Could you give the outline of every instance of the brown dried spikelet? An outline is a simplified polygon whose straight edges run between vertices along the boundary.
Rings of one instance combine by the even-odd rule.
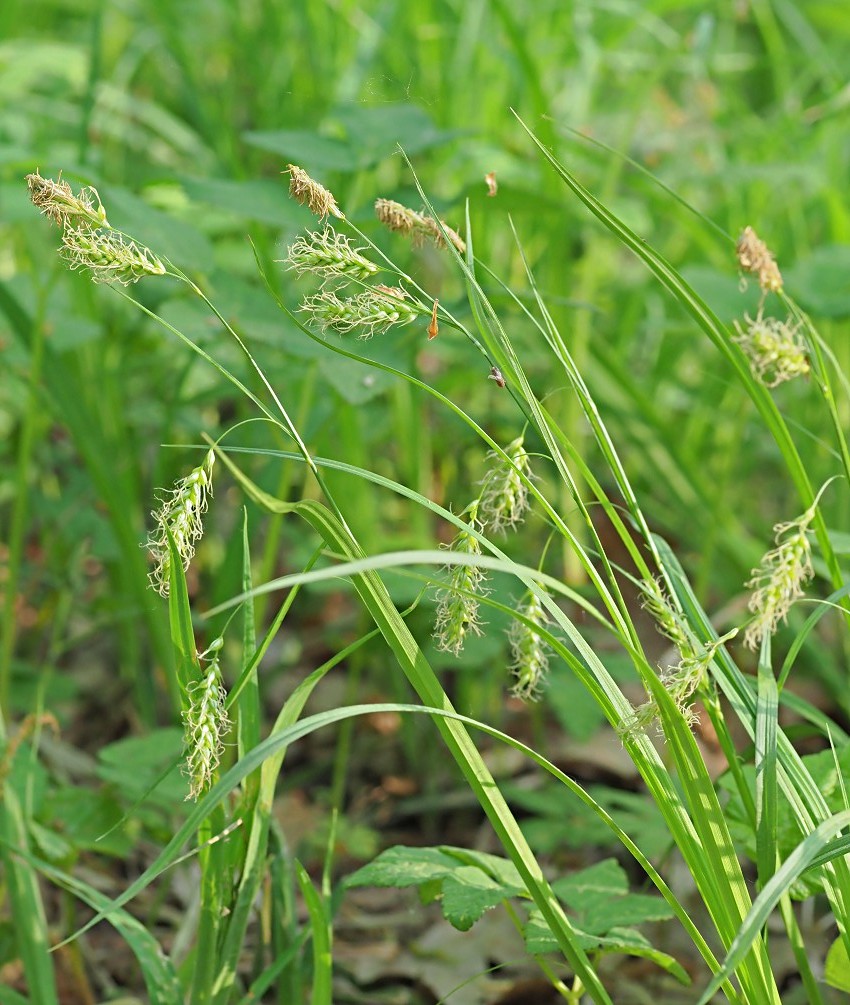
[[[425,237],[429,238],[439,247],[447,247],[447,239],[462,255],[466,250],[466,245],[462,238],[443,221],[438,221],[424,213],[415,211],[395,201],[381,198],[376,200],[375,207],[376,216],[389,230],[411,236],[414,244],[421,243]]]
[[[290,176],[289,192],[292,197],[301,204],[307,206],[320,220],[325,219],[328,215],[332,215],[339,219],[345,219],[345,215],[339,208],[335,198],[330,191],[310,177],[308,173],[296,165],[289,163],[288,168]]]
[[[746,226],[736,244],[736,253],[740,267],[745,271],[757,275],[760,287],[765,291],[779,292],[783,286],[783,280],[773,255],[762,240],[757,235],[752,227]]]

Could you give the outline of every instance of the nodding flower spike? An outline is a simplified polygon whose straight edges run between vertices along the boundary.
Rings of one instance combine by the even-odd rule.
[[[742,270],[757,275],[760,286],[765,293],[769,291],[779,292],[783,287],[783,280],[775,260],[764,241],[760,239],[752,227],[746,226],[740,236],[736,245],[736,252],[739,264]]]
[[[411,236],[415,244],[420,243],[427,238],[439,247],[446,247],[449,241],[461,255],[466,252],[466,244],[460,236],[443,221],[438,221],[425,213],[415,211],[393,200],[378,199],[375,204],[375,212],[377,217],[389,230]]]
[[[289,191],[291,196],[301,204],[306,206],[321,220],[331,215],[339,219],[345,219],[344,213],[340,210],[335,198],[331,192],[308,175],[306,171],[294,164],[288,164],[288,170],[290,177]]]
[[[42,177],[38,172],[27,174],[26,180],[31,201],[46,216],[62,227],[71,226],[84,226],[98,228],[110,228],[96,188],[88,186],[75,195],[69,184],[61,179],[57,180]]]
[[[155,567],[149,577],[151,586],[164,597],[168,596],[170,589],[171,555],[168,538],[170,533],[186,570],[195,552],[195,545],[203,533],[203,515],[206,510],[208,498],[212,493],[212,471],[216,454],[210,449],[202,464],[176,483],[173,489],[162,497],[160,507],[152,514],[157,525],[147,540],[147,547],[155,560]]]

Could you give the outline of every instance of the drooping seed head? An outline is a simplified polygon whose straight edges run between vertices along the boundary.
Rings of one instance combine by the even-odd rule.
[[[510,670],[515,678],[511,693],[524,701],[537,700],[548,669],[550,648],[543,640],[538,630],[548,623],[549,617],[536,593],[528,590],[518,610],[531,624],[517,620],[511,623],[508,634],[511,652]]]
[[[764,242],[759,238],[752,227],[746,226],[736,244],[736,251],[739,264],[742,270],[758,276],[759,283],[763,291],[779,292],[783,286],[782,276],[774,258]]]
[[[452,564],[448,567],[449,583],[445,588],[438,591],[434,635],[438,649],[458,656],[462,650],[467,634],[482,635],[482,630],[479,615],[479,598],[487,592],[481,585],[484,575],[483,570],[475,565]],[[448,549],[455,553],[473,556],[481,555],[481,546],[477,538],[467,530],[460,530]],[[469,509],[469,528],[480,530],[477,518],[477,500]]]
[[[170,590],[171,555],[168,538],[169,531],[183,562],[183,569],[187,569],[194,555],[196,543],[203,535],[203,516],[208,504],[208,497],[212,495],[212,471],[216,455],[211,449],[205,457],[203,463],[177,482],[172,490],[162,497],[160,507],[152,514],[156,526],[145,544],[155,560],[155,567],[149,576],[150,584],[160,595],[167,597]]]
[[[92,187],[84,187],[76,196],[67,181],[43,178],[38,172],[26,175],[26,180],[31,201],[41,212],[60,226],[95,227],[109,227],[105,212],[96,189]]]
[[[806,346],[801,334],[802,322],[792,323],[791,319],[781,321],[775,318],[764,318],[760,309],[755,320],[745,315],[743,325],[735,319],[734,324],[737,334],[733,337],[747,357],[752,373],[768,387],[772,388],[783,382],[809,373],[810,365]]]
[[[488,530],[501,531],[512,529],[523,520],[528,507],[528,496],[527,479],[532,477],[530,473],[529,456],[524,447],[523,437],[518,437],[505,448],[506,458],[495,452],[488,453],[487,458],[493,465],[485,480],[480,502],[479,517]]]
[[[754,591],[747,606],[755,617],[745,632],[744,643],[749,649],[758,650],[764,637],[774,633],[780,624],[785,621],[792,604],[803,595],[804,587],[814,574],[808,530],[815,513],[814,505],[794,521],[776,524],[774,528],[776,547],[765,554],[746,585]]]
[[[418,315],[417,311],[400,297],[387,294],[370,287],[353,297],[341,298],[333,291],[325,291],[305,299],[300,309],[309,315],[309,323],[316,324],[323,330],[330,328],[340,333],[345,333],[358,329],[361,338],[368,338],[393,326],[411,323]]]
[[[183,711],[185,771],[189,778],[190,790],[187,798],[197,800],[210,785],[224,749],[224,739],[231,724],[225,708],[226,692],[223,686],[218,659],[214,655],[208,667],[202,669],[200,677],[188,687],[188,707]]]
[[[149,248],[138,244],[116,230],[66,226],[63,234],[61,254],[68,262],[72,270],[83,269],[89,272],[92,280],[97,283],[116,283],[128,285],[146,276],[160,276],[166,274],[166,267]]]
[[[343,213],[339,208],[335,198],[331,192],[313,179],[301,168],[293,164],[289,164],[288,169],[290,176],[289,192],[292,197],[301,204],[307,206],[321,221],[330,215],[340,219],[346,219]]]
[[[288,249],[286,260],[290,269],[295,269],[299,275],[310,272],[327,279],[364,281],[377,273],[380,268],[362,254],[362,249],[353,247],[347,237],[337,233],[328,226],[322,233],[315,232],[298,238]]]
[[[466,244],[455,231],[442,221],[438,222],[432,217],[424,213],[415,211],[395,201],[386,199],[378,199],[375,204],[376,217],[388,230],[411,236],[414,243],[420,243],[426,238],[430,239],[439,247],[446,247],[448,240],[462,255],[466,250]]]

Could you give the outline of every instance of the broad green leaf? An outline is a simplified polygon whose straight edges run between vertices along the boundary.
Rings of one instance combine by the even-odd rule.
[[[182,731],[174,726],[154,731],[145,737],[132,737],[112,743],[98,752],[99,763],[97,773],[100,778],[115,785],[118,793],[129,802],[145,795],[150,787],[170,764],[175,764],[174,768],[150,797],[154,804],[172,809],[185,798],[186,784],[175,762],[180,758],[183,744]]]
[[[524,890],[521,878],[514,864],[507,858],[479,851],[450,846],[441,846],[442,851],[463,863],[475,866],[492,878],[498,883],[506,887],[515,887],[520,893]]]
[[[474,866],[460,866],[444,879],[442,886],[442,908],[444,917],[458,930],[466,931],[483,916],[486,910],[496,906],[508,897],[515,895],[521,891],[516,888],[507,888],[494,880]]]
[[[831,318],[846,317],[850,314],[850,288],[846,279],[850,271],[850,244],[819,246],[806,258],[796,263],[793,267],[782,270],[786,285],[796,299],[805,309],[813,314]]]
[[[304,221],[304,210],[288,197],[288,179],[284,177],[274,180],[237,180],[213,178],[199,178],[180,176],[180,181],[185,192],[193,202],[207,204],[217,209],[228,211],[239,217],[283,227],[300,227]]]
[[[825,964],[824,978],[827,984],[840,990],[850,992],[850,959],[844,940],[839,937],[833,942],[828,951]]]
[[[615,927],[609,930],[606,936],[594,935],[580,930],[580,937],[584,948],[588,951],[597,951],[603,954],[621,954],[647,959],[672,975],[684,985],[691,984],[691,978],[678,961],[670,955],[652,946],[644,936],[632,929]],[[555,948],[554,942],[538,912],[533,911],[524,927],[525,948],[534,955],[552,952]]]
[[[317,134],[313,131],[283,130],[272,131],[250,131],[243,134],[244,141],[250,145],[280,155],[284,168],[286,162],[294,162],[308,170],[343,171],[355,171],[358,165],[355,153],[347,142]]]
[[[458,867],[458,860],[435,848],[410,848],[403,846],[395,846],[381,853],[374,861],[359,869],[345,880],[345,885],[350,887],[371,886],[400,888],[418,885],[431,880],[442,879]]]
[[[580,910],[600,897],[622,896],[628,892],[628,880],[625,872],[616,860],[608,859],[554,882],[553,888],[560,898],[571,907]]]

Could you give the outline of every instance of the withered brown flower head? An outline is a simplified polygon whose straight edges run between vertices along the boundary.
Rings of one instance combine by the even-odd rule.
[[[763,241],[759,239],[752,227],[746,226],[736,244],[736,251],[739,264],[744,271],[757,275],[761,290],[777,292],[781,290],[783,286],[782,276],[773,256]]]
[[[321,219],[325,219],[329,214],[339,219],[345,219],[344,213],[339,209],[335,198],[331,192],[313,179],[301,168],[293,164],[289,164],[288,169],[290,176],[289,194],[301,204],[306,206]]]

